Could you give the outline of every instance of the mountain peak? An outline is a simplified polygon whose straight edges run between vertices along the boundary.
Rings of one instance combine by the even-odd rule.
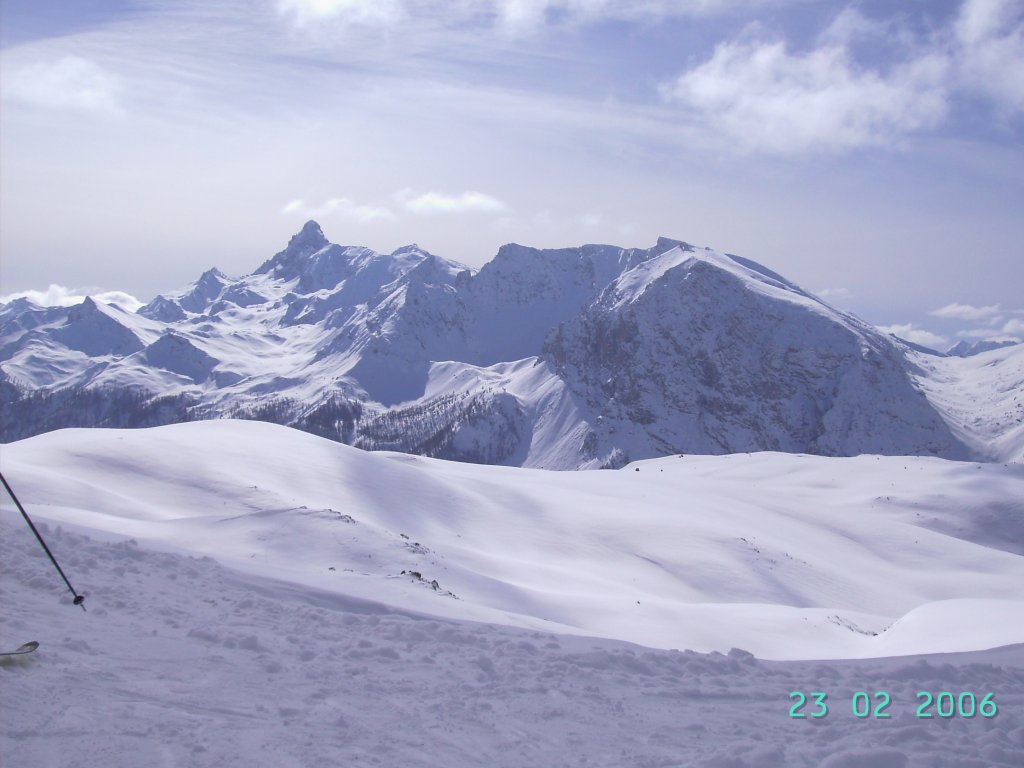
[[[216,267],[211,267],[200,276],[199,280],[200,282],[219,281],[224,281],[228,279],[227,275],[226,275]]]
[[[263,274],[294,270],[297,262],[308,257],[331,244],[324,235],[320,226],[315,220],[308,220],[296,234],[291,237],[285,249],[276,254],[257,269],[255,274]]]
[[[421,253],[425,255],[431,255],[424,251],[417,243],[412,243],[402,246],[393,251],[391,255],[396,256],[408,253]]]
[[[678,247],[685,251],[688,250],[693,250],[692,246],[683,241],[663,236],[659,236],[654,250],[662,252]]]
[[[309,220],[303,226],[300,231],[290,239],[287,250],[291,250],[296,247],[307,248],[311,248],[313,252],[325,246],[330,243],[325,236],[319,224],[314,220]]]

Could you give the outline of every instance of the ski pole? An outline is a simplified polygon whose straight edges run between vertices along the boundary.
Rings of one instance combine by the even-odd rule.
[[[74,595],[73,604],[81,606],[84,612],[85,609],[84,602],[85,597],[77,592],[72,585],[49,548],[12,489],[8,482],[0,471],[0,481],[12,499],[43,549],[73,595]]]

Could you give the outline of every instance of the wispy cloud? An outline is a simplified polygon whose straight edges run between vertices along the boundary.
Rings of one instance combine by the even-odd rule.
[[[395,219],[395,214],[387,208],[358,204],[348,197],[337,197],[328,199],[319,205],[308,205],[303,199],[296,199],[289,202],[282,208],[282,214],[294,214],[306,219],[333,215],[337,215],[361,222],[368,222]]]
[[[456,194],[451,194],[433,191],[424,193],[417,193],[411,189],[407,188],[396,193],[395,198],[405,210],[415,214],[495,213],[507,211],[508,207],[505,203],[490,195],[477,191],[466,191]]]
[[[2,85],[2,94],[5,99],[41,108],[113,114],[120,112],[118,94],[121,89],[121,79],[92,60],[78,56],[69,55],[53,60],[6,64]]]
[[[880,331],[896,336],[907,341],[934,349],[942,350],[949,345],[948,340],[944,337],[924,329],[915,328],[912,323],[878,326]]]
[[[70,306],[82,303],[87,296],[91,296],[95,300],[99,302],[118,305],[128,311],[133,312],[143,305],[137,298],[123,291],[109,291],[87,288],[70,288],[56,284],[52,284],[45,290],[28,290],[14,293],[4,296],[0,296],[0,304],[5,304],[20,298],[26,298],[39,306]]]
[[[962,304],[954,302],[943,307],[929,312],[929,314],[938,317],[950,319],[973,320],[984,320],[999,315],[1001,310],[998,304],[988,306],[978,307],[967,304]]]
[[[705,17],[745,8],[789,5],[802,0],[644,0],[640,3],[636,0],[479,0],[455,2],[448,0],[279,0],[277,6],[280,12],[291,17],[301,26],[317,22],[337,22],[383,27],[405,22],[426,21],[445,24],[470,21],[484,22],[505,33],[516,35],[533,34],[552,26],[593,23],[610,20],[655,20],[673,17]]]

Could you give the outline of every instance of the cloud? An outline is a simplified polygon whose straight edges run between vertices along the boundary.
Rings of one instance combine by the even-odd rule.
[[[77,56],[70,55],[51,61],[41,61],[19,64],[5,64],[5,71],[2,83],[2,92],[4,99],[37,107],[51,109],[113,114],[121,112],[117,98],[122,86],[119,78],[91,60]]]
[[[281,13],[292,17],[300,27],[319,22],[338,22],[347,25],[390,27],[403,22],[416,21],[450,26],[469,21],[481,22],[502,32],[516,36],[535,34],[549,27],[590,23],[612,20],[624,21],[657,20],[673,17],[706,17],[752,6],[777,6],[791,4],[801,0],[463,0],[459,3],[448,0],[279,0],[277,7]]]
[[[343,197],[335,197],[327,200],[319,206],[308,206],[303,199],[292,200],[283,207],[281,212],[286,215],[295,214],[307,219],[321,217],[336,214],[360,222],[367,222],[392,219],[396,216],[390,209],[358,204],[349,198]]]
[[[332,20],[345,24],[384,27],[391,26],[407,17],[406,4],[400,0],[280,0],[277,7],[282,14],[291,15],[299,26],[312,22]]]
[[[493,213],[507,211],[509,206],[494,197],[478,191],[466,191],[455,195],[438,192],[429,192],[418,194],[407,188],[396,193],[395,197],[405,210],[415,214],[476,213]]]
[[[743,149],[779,154],[846,150],[857,147],[889,144],[909,133],[937,125],[947,114],[947,94],[944,82],[949,64],[939,55],[924,55],[899,65],[886,73],[857,66],[844,45],[825,45],[804,54],[792,54],[784,41],[768,42],[728,42],[717,45],[711,58],[660,87],[663,99],[680,105],[696,120],[714,132],[720,133]]]
[[[1018,337],[999,332],[992,329],[965,329],[957,332],[955,336],[966,339],[974,339],[988,341],[1021,341]]]
[[[942,349],[948,346],[948,340],[944,337],[926,330],[914,328],[912,323],[902,324],[903,325],[878,326],[879,331],[893,335],[910,342],[935,349]]]
[[[971,339],[983,339],[988,340],[993,334],[992,329],[965,329],[956,332],[956,336],[960,338]]]
[[[1003,333],[1010,334],[1024,334],[1024,320],[1016,318],[1011,318],[1003,325],[1002,329]]]
[[[972,109],[979,97],[993,105],[998,116],[1014,119],[1024,115],[1024,0],[964,0],[956,16],[948,25],[925,36],[913,32],[898,16],[886,19],[869,18],[854,6],[845,7],[817,37],[817,46],[805,52],[792,52],[785,40],[751,40],[746,37],[717,44],[712,56],[659,87],[664,101],[680,105],[694,124],[731,141],[737,149],[783,155],[813,152],[840,152],[867,146],[888,146],[909,135],[942,126],[952,108]],[[906,52],[904,60],[884,69],[858,63],[850,47],[861,41],[884,42],[888,48]]]
[[[982,94],[994,102],[999,110],[1009,114],[1024,114],[1024,3],[1019,0],[965,0],[954,26],[954,32],[958,46],[957,52],[960,81],[963,87],[973,92]]]
[[[26,298],[40,306],[70,306],[82,303],[86,297],[90,296],[98,302],[117,305],[128,311],[133,312],[143,305],[137,298],[125,292],[119,291],[105,291],[88,288],[70,288],[56,284],[51,284],[45,291],[33,290],[27,290],[0,297],[0,304],[5,304],[19,298]]]
[[[928,313],[936,317],[967,320],[982,320],[990,318],[999,314],[1001,310],[999,304],[981,307],[976,307],[967,304],[951,303],[939,309],[934,310]]]
[[[506,31],[513,33],[531,32],[542,26],[545,21],[549,6],[554,5],[550,0],[506,0],[497,3],[497,7],[500,24]]]
[[[779,6],[791,4],[800,0],[491,0],[478,5],[492,5],[497,15],[499,24],[507,30],[522,32],[534,31],[546,24],[554,22],[597,22],[607,20],[656,20],[674,17],[704,17],[760,6]]]
[[[851,293],[849,289],[842,287],[836,288],[824,288],[816,292],[816,294],[819,298],[836,300],[839,299],[846,299],[850,297]]]
[[[838,14],[827,28],[819,35],[819,39],[822,43],[844,45],[858,40],[883,38],[888,32],[891,25],[868,17],[855,7],[847,6]]]

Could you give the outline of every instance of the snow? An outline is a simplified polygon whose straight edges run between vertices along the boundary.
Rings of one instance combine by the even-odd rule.
[[[1024,467],[907,457],[830,458],[780,454],[666,457],[606,472],[570,473],[451,463],[400,454],[368,453],[275,425],[220,420],[140,430],[64,430],[2,446],[2,466],[89,608],[79,611],[11,504],[0,505],[0,641],[6,649],[35,638],[42,646],[30,657],[0,664],[0,750],[6,766],[266,765],[495,766],[1017,766],[1024,752],[1024,602]],[[917,719],[917,691],[993,693],[1001,711],[996,718]],[[860,720],[850,713],[853,691],[890,692],[892,718]],[[790,718],[791,691],[827,691],[831,714],[820,720]]]
[[[1013,344],[973,354],[967,357],[939,357],[915,353],[912,357],[916,367],[915,380],[957,436],[982,460],[1024,462],[1024,344]]]
[[[118,534],[215,557],[235,568],[444,616],[569,631],[666,648],[727,651],[734,644],[767,658],[861,657],[900,652],[965,650],[960,637],[932,632],[949,618],[940,606],[910,621],[911,612],[946,600],[981,601],[971,608],[990,618],[975,649],[1024,641],[1024,468],[917,458],[867,456],[845,459],[777,454],[672,457],[636,463],[619,471],[577,474],[474,465],[361,451],[276,425],[218,420],[144,430],[64,430],[5,446],[3,465],[40,514],[56,522]],[[424,601],[423,589],[400,576],[414,570],[459,598]],[[899,651],[881,650],[892,624],[899,624]]]

